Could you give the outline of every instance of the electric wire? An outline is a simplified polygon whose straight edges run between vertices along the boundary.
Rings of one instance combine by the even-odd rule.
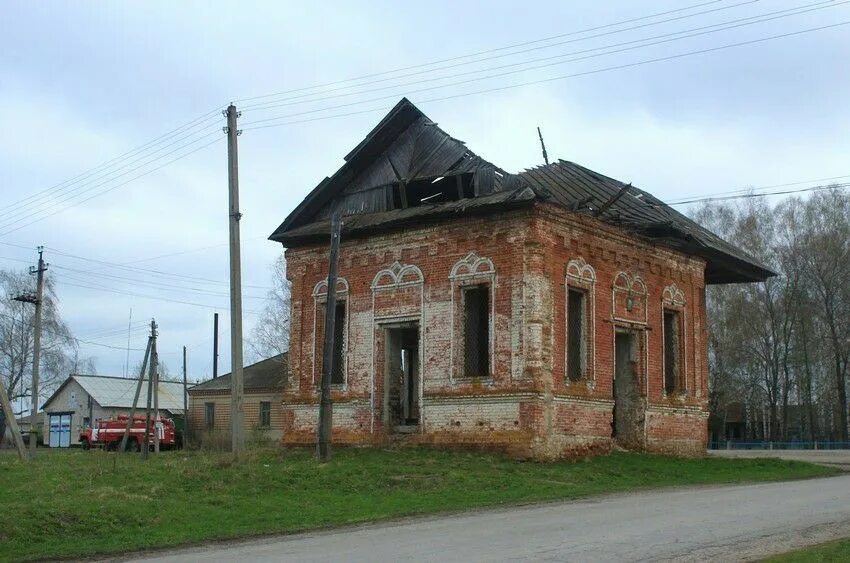
[[[222,297],[229,297],[229,293],[221,291],[217,291],[195,287],[188,287],[180,285],[128,277],[109,273],[98,272],[97,277],[146,286],[150,289],[161,289],[167,291],[172,291],[176,290],[213,296]],[[72,272],[79,274],[90,274],[92,271],[83,270],[53,263],[52,262],[51,266],[61,271]],[[244,298],[253,299],[267,299],[267,297],[263,297],[251,295],[245,295]]]
[[[144,152],[148,149],[158,145],[175,135],[197,127],[213,118],[224,106],[218,106],[212,110],[160,136],[76,176],[48,188],[7,205],[1,210],[6,210],[41,197],[57,188],[62,188],[74,185],[100,171],[112,168],[114,164],[130,156]],[[720,3],[726,0],[714,0],[693,5],[594,27],[576,31],[495,48],[468,55],[464,55],[412,66],[336,82],[340,83],[375,76],[384,75],[412,68],[420,68],[444,62],[462,59],[489,53],[512,49],[518,47],[549,41],[553,39],[616,26],[670,14],[682,12],[701,7]],[[328,85],[319,85],[311,87],[296,89],[299,91],[314,90]],[[245,99],[245,101],[279,95],[274,93]],[[728,9],[728,7],[722,7],[715,10]],[[754,2],[758,0],[751,0],[743,4]],[[698,14],[693,14],[686,17],[691,17]]]
[[[86,171],[78,175],[21,199],[4,206],[0,211],[4,211],[10,208],[31,200],[45,193],[64,186],[75,183],[86,178],[110,165],[128,157],[137,154],[145,149],[158,144],[164,140],[187,129],[186,128],[197,124],[198,120],[208,121],[212,114],[216,114],[221,108],[221,106],[213,110],[148,142],[136,147]]]
[[[424,104],[519,88],[531,85],[542,84],[573,78],[598,74],[617,70],[621,70],[703,54],[762,43],[773,40],[797,36],[839,27],[850,24],[850,20],[832,24],[820,26],[749,40],[712,47],[694,50],[661,57],[647,59],[574,73],[561,75],[502,86],[419,100],[417,104]],[[305,123],[333,119],[355,115],[385,111],[391,109],[392,105],[379,107],[326,116],[321,116],[304,119],[286,121],[279,123],[268,123],[243,128],[244,131]],[[276,119],[281,119],[302,114],[293,114],[289,116],[281,116]]]
[[[245,102],[287,94],[318,89],[345,83],[378,77],[405,71],[464,59],[552,40],[582,33],[590,32],[662,16],[685,11],[709,5],[720,3],[725,0],[714,0],[656,13],[602,25],[522,42],[471,53],[393,69],[326,83],[238,99],[237,102]]]
[[[761,197],[821,191],[837,189],[842,189],[850,187],[850,182],[847,183],[833,184],[790,190],[786,190],[770,192],[750,193],[716,197],[707,197],[697,198],[666,204],[671,206],[686,205],[697,203],[746,199]]]
[[[730,24],[726,22],[658,36],[651,38],[635,40],[613,45],[599,47],[536,60],[540,61],[594,51],[659,38],[667,37],[669,38],[650,42],[635,46],[626,47],[538,65],[484,76],[460,80],[449,83],[408,90],[386,95],[272,117],[258,119],[244,122],[245,130],[250,130],[252,125],[307,115],[374,102],[397,98],[402,95],[408,96],[482,81],[495,79],[541,69],[644,48],[653,46],[762,23],[777,19],[795,16],[812,11],[830,8],[850,3],[850,0],[798,11],[765,17],[759,20]],[[528,62],[519,62],[492,68],[467,72],[449,76],[444,78],[455,77],[528,64]],[[402,87],[417,84],[413,83],[375,89],[375,91]],[[677,37],[668,37],[672,35],[678,35],[699,29],[705,30]],[[427,79],[418,82],[430,83],[434,79]],[[706,29],[726,25],[718,29]]]
[[[70,258],[93,263],[122,269],[133,272],[148,273],[161,276],[181,279],[185,279],[197,282],[203,282],[211,284],[216,284],[229,285],[229,281],[216,280],[196,276],[192,276],[132,266],[87,257],[76,254],[69,253],[47,245],[45,248],[53,253]],[[265,290],[273,289],[271,287],[247,284],[243,284],[243,287],[247,287]]]
[[[91,198],[78,202],[71,203],[74,199],[85,193],[87,193],[112,181],[167,156],[173,153],[168,153],[147,161],[141,166],[132,169],[122,174],[109,178],[102,182],[93,186],[86,187],[86,185],[79,186],[71,191],[76,193],[66,193],[64,198],[57,202],[50,203],[48,208],[33,210],[19,209],[3,220],[4,222],[0,223],[0,230],[8,229],[15,226],[25,220],[47,212],[48,214],[35,220],[38,221],[45,219],[57,213],[48,213],[57,206],[69,203],[70,205],[59,210],[60,212],[89,200]],[[739,27],[743,25],[751,25],[755,23],[760,23],[776,18],[766,18],[766,16],[772,14],[786,13],[787,14],[774,16],[777,17],[787,17],[791,15],[795,15],[817,9],[823,9],[827,7],[833,7],[839,4],[831,3],[825,7],[819,3],[811,4],[770,13],[753,16],[731,21],[754,20],[747,23],[743,23],[733,26],[728,26],[729,22],[724,22],[719,24],[715,24],[695,29],[715,28],[720,26],[727,25],[727,28],[716,29],[712,31],[706,31],[700,34],[713,33],[734,27]],[[391,97],[397,97],[393,95],[384,97],[367,100],[360,100],[356,102],[312,110],[308,112],[302,112],[269,118],[261,120],[250,121],[245,124],[248,125],[271,121],[277,121],[300,115],[322,111],[329,111],[336,108],[342,107],[346,107],[363,103],[368,103]],[[517,70],[506,73],[481,77],[474,79],[438,86],[416,90],[414,92],[428,91],[440,88],[445,88],[479,80],[486,80],[503,76],[507,74],[511,74],[519,72],[525,72],[556,64],[563,64],[569,62],[574,62],[572,59],[567,61],[560,61],[553,63],[549,63],[545,65]],[[732,6],[726,6],[703,12],[699,12],[695,14],[689,14],[670,19],[625,29],[599,35],[607,35],[613,33],[618,33],[641,27],[645,27],[649,25],[655,25],[669,21],[678,19],[682,19],[686,17],[693,17],[705,13],[738,6],[743,4],[736,4]],[[149,158],[157,153],[194,135],[201,131],[198,131],[190,135],[186,135],[162,147],[153,153],[149,154],[126,163],[111,173],[116,172],[140,160]],[[635,46],[628,49],[615,50],[604,53],[599,53],[592,56],[599,56],[616,53],[635,48],[643,48],[651,45],[655,43],[650,43],[643,45]],[[533,61],[525,61],[523,62],[515,63],[501,67],[494,68],[503,68],[511,66],[526,65]],[[178,150],[202,140],[205,137],[201,137],[192,141],[174,150]],[[645,42],[653,38],[646,38],[619,44],[633,44],[639,42]],[[660,37],[675,35],[680,35],[692,30],[686,30],[670,33]],[[7,231],[4,235],[13,232],[31,224],[31,222]],[[685,39],[692,36],[687,36],[670,39],[661,42]],[[474,73],[486,72],[494,69],[482,69],[471,72]],[[582,52],[609,48],[612,46],[608,46],[582,51]],[[820,6],[817,8],[811,8],[807,11],[802,9],[812,6]],[[198,119],[209,119],[209,113]],[[557,58],[561,58],[569,55],[568,53],[563,55],[558,55]],[[104,178],[103,173],[99,176],[96,176],[96,179]],[[110,189],[97,194],[97,196],[112,190]],[[202,131],[212,126],[207,125],[200,130]],[[444,79],[452,77],[450,76],[446,77],[441,77],[438,79]],[[574,41],[588,39],[586,38],[581,38]],[[785,12],[796,11],[793,13],[787,13]],[[538,43],[542,41],[535,41],[534,43]],[[529,49],[520,52],[525,52],[531,49]],[[23,213],[27,213],[22,216],[19,216]],[[647,19],[647,17],[637,19]],[[596,35],[588,38],[600,36]],[[427,80],[417,82],[427,82]],[[544,47],[535,47],[539,49]],[[554,57],[548,57],[549,60]],[[254,129],[259,127],[250,127]],[[133,178],[134,180],[141,176]],[[753,2],[745,2],[745,4]],[[511,53],[515,55],[519,53]],[[561,34],[564,35],[571,35],[569,34]],[[461,73],[464,74],[471,74],[469,73]],[[343,94],[346,95],[353,95],[351,94]],[[199,125],[196,122],[195,126]],[[125,185],[123,182],[121,185]],[[574,35],[578,32],[572,34]]]
[[[100,191],[82,200],[71,203],[73,199],[81,195],[88,193],[97,188],[106,185],[119,178],[143,168],[148,165],[167,157],[187,147],[218,133],[215,131],[191,141],[167,153],[128,170],[116,176],[89,187],[69,198],[51,204],[46,208],[36,210],[9,222],[0,221],[0,230],[4,231],[0,236],[5,236],[20,229],[62,212],[112,191],[120,187],[167,166],[198,151],[210,146],[223,139],[223,137],[214,139],[210,142],[185,153],[158,166],[119,184]],[[70,204],[35,220],[9,230],[5,230],[19,223],[28,219],[50,211],[66,203]]]
[[[117,168],[102,175],[96,175],[90,180],[70,190],[59,190],[45,196],[39,201],[19,207],[4,214],[4,222],[29,212],[39,212],[46,205],[51,206],[69,201],[96,188],[112,181],[171,154],[176,151],[196,143],[215,134],[219,134],[219,131],[213,131],[192,140],[181,146],[158,157],[148,160],[138,167],[128,170],[123,173],[114,175],[129,166],[153,156],[173,146],[219,124],[213,124],[195,132],[178,138],[154,151],[127,162]],[[99,180],[105,180],[94,185],[91,183]],[[60,201],[53,201],[54,197]]]
[[[569,40],[479,59],[400,75],[355,85],[356,88],[419,75],[476,64],[497,59],[514,56],[544,49],[548,49],[572,43],[590,40],[671,22],[754,3],[759,0],[749,0],[733,5],[695,13],[632,27]],[[240,109],[244,111],[261,108],[266,109],[288,105],[320,101],[348,95],[354,95],[396,87],[402,85],[391,85],[386,87],[338,95],[292,102],[291,104],[281,103],[290,100],[298,100],[317,95],[313,93],[281,98],[260,103],[244,105]],[[322,95],[352,88],[348,85],[318,93]],[[488,69],[482,70],[423,80],[443,79],[475,72],[482,72]],[[530,61],[514,63],[514,65],[549,59],[554,57],[548,57],[543,59],[534,59]],[[824,4],[832,0],[825,0],[814,4]],[[424,82],[420,80],[411,84]],[[751,16],[750,19],[760,16]],[[797,8],[792,8],[784,11],[792,10]]]

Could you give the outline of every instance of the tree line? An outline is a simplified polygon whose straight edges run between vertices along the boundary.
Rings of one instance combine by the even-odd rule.
[[[778,275],[760,283],[708,286],[706,297],[709,323],[710,429],[713,438],[782,441],[848,441],[848,409],[846,383],[850,361],[850,194],[836,188],[817,192],[805,198],[792,197],[771,205],[765,198],[748,198],[732,202],[708,203],[693,211],[694,219],[776,271]],[[731,435],[729,421],[738,424],[740,435]]]

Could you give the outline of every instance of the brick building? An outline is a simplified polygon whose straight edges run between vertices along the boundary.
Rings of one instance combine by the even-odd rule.
[[[348,154],[340,170],[320,183],[269,238],[285,245],[291,296],[290,378],[283,392],[283,444],[314,444],[321,368],[330,214],[340,212],[344,223],[339,262],[333,379],[333,440],[338,443],[376,444],[399,440],[421,443],[499,447],[520,455],[546,458],[608,450],[615,442],[629,448],[689,454],[703,452],[707,441],[708,396],[705,284],[764,280],[774,272],[643,191],[564,160],[512,175],[483,160],[438,127],[405,98]]]

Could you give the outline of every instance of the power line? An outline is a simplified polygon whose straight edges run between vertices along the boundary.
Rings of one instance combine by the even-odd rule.
[[[153,156],[187,139],[191,138],[217,124],[213,123],[200,130],[178,138],[154,151],[143,155],[103,174],[97,175],[73,188],[69,186],[42,196],[31,202],[13,209],[5,214],[10,219],[25,213],[41,208],[46,204],[51,205],[71,200],[80,195],[88,192],[97,187],[101,186],[169,155],[177,151],[218,133],[217,131],[210,132],[158,157],[148,160],[137,167],[116,175],[115,174],[131,165]],[[59,202],[51,202],[51,198],[61,198]],[[105,179],[103,182],[92,185],[95,181]]]
[[[353,86],[344,86],[318,93],[322,95],[333,92],[366,86],[418,75],[476,64],[501,58],[510,57],[529,52],[556,47],[571,43],[584,41],[658,25],[751,4],[759,0],[748,0],[740,3],[677,17],[608,32],[576,38],[547,45],[539,46],[509,53],[501,54],[479,59],[409,73],[364,83]],[[260,103],[246,105],[241,107],[242,111],[253,109],[268,109],[281,106],[313,102],[339,97],[353,95],[402,86],[403,85],[392,85],[386,87],[319,98],[297,101],[287,104],[278,102],[308,98],[317,94],[303,94]],[[485,70],[479,70],[436,78],[441,79],[477,72],[481,72]],[[518,64],[527,64],[527,62],[520,62],[510,66],[514,66]],[[424,81],[413,81],[413,85]],[[574,35],[579,32],[575,32],[565,35]],[[540,60],[546,60],[554,57],[548,57]],[[826,3],[822,1],[816,4]]]
[[[782,195],[838,189],[842,189],[850,187],[850,182],[846,183],[818,186],[800,189],[769,192],[741,194],[717,197],[710,197],[698,198],[666,204],[674,206],[706,202],[735,200],[740,199],[746,199],[769,196]]]
[[[146,286],[151,289],[160,289],[168,291],[176,290],[220,297],[229,297],[229,293],[224,292],[192,287],[188,287],[179,285],[140,279],[117,275],[109,273],[98,272],[98,277],[127,282],[134,284]],[[71,272],[75,272],[79,274],[90,274],[90,271],[59,265],[52,263],[51,265],[62,271]],[[268,299],[265,297],[247,295],[246,298],[255,299]]]
[[[75,198],[107,184],[117,179],[173,154],[218,132],[214,131],[199,138],[184,144],[165,154],[145,162],[118,175],[89,187],[70,197],[54,203],[43,209],[38,209],[10,222],[0,224],[0,229],[5,229],[29,218],[51,210],[57,206],[70,202]],[[94,194],[80,201],[73,203],[43,217],[2,233],[2,237],[16,231],[33,223],[44,219],[100,196],[171,164],[176,161],[186,157],[221,140],[221,138],[216,138],[210,142],[185,153],[155,168],[149,170],[128,180]]]
[[[468,92],[420,100],[417,104],[422,104],[477,95],[481,94],[514,89],[527,86],[592,75],[617,70],[621,70],[703,54],[766,42],[772,40],[790,37],[838,27],[850,24],[850,20],[837,23],[739,42],[708,48],[701,49],[617,65],[568,74]],[[392,106],[383,106],[377,108],[373,108],[345,113],[311,118],[259,125],[252,127],[243,127],[245,131],[332,119],[354,115],[384,111]],[[304,113],[278,117],[278,119],[299,115]]]
[[[514,70],[437,85],[420,88],[402,92],[408,95],[443,89],[512,75],[541,69],[644,48],[657,45],[757,24],[810,12],[847,4],[848,0],[838,3],[832,3],[812,8],[794,8],[792,13],[786,10],[705,26],[617,44],[609,45],[528,61],[450,75],[442,78],[449,78],[529,64],[533,62],[550,60],[603,49],[611,49],[606,51]],[[253,125],[306,115],[368,103],[397,98],[401,93],[386,95],[272,117],[247,121],[243,124],[247,131]],[[405,84],[378,88],[370,91],[377,91],[408,86],[423,82],[430,83],[435,79],[426,79]],[[645,44],[613,49],[611,48],[626,45],[630,45],[640,42]],[[366,91],[354,94],[342,94],[335,97],[353,95],[370,92]],[[719,26],[727,26],[714,29]],[[678,35],[681,37],[669,37]]]
[[[837,176],[785,183],[760,186],[743,187],[735,190],[711,194],[707,197],[715,197],[729,195],[751,193],[761,190],[770,189],[808,184],[815,182],[827,182],[846,178],[850,178],[850,175]],[[678,198],[665,202],[669,205],[677,204],[684,199],[690,199],[700,196],[688,196],[685,198]]]
[[[74,283],[66,281],[61,283],[68,286],[99,291],[104,291],[117,294],[155,300],[200,307],[220,311],[227,309],[227,306],[215,306],[206,304],[151,295],[119,290],[112,288],[87,284]],[[258,311],[246,311],[246,313],[256,314]]]
[[[123,350],[128,349],[125,347],[117,348],[117,347],[101,343],[83,339],[75,337],[70,334],[64,334],[58,333],[46,327],[42,327],[43,331],[57,338],[67,338],[76,342],[81,342],[92,345],[101,346],[109,348],[115,348]],[[0,316],[5,317],[15,322],[20,321],[13,316],[0,312]],[[32,329],[33,325],[29,323],[28,329]],[[138,351],[145,351],[143,350],[135,349],[131,348],[131,350]],[[56,346],[55,344],[44,348],[48,348]]]
[[[19,205],[56,188],[75,183],[80,180],[88,178],[94,173],[122,159],[133,155],[146,148],[157,145],[160,141],[170,137],[183,131],[188,127],[195,125],[200,120],[209,120],[209,116],[215,114],[224,106],[220,106],[213,110],[146,143],[119,155],[76,176],[12,203],[1,209],[4,210]]]
[[[87,257],[66,252],[53,247],[47,246],[53,253],[75,259],[116,268],[120,268],[128,271],[146,273],[167,277],[182,279],[198,282],[203,282],[211,284],[217,284],[228,285],[228,281],[216,280],[194,276],[190,276],[157,270],[126,265]],[[245,283],[245,287],[249,287],[257,289],[268,290],[273,289],[267,286],[249,285]]]
[[[311,86],[299,88],[239,99],[237,102],[244,102],[268,98],[281,95],[319,89],[340,84],[383,76],[412,69],[435,65],[464,59],[539,43],[582,33],[590,32],[671,14],[719,3],[725,0],[713,0],[670,10],[656,13],[584,29],[489,49],[468,54],[441,59],[432,61],[359,76]]]
[[[178,134],[195,129],[211,120],[223,106],[218,107],[160,136],[78,175],[12,203],[2,209],[5,210],[17,207],[19,215],[23,208],[31,207],[39,201],[59,194],[84,180],[91,184],[91,177],[102,178],[140,160],[137,159],[105,174],[101,173],[114,168],[116,164],[129,157],[146,152]],[[359,77],[366,78],[379,75],[384,75],[415,67],[419,68],[453,60],[457,60],[544,42],[559,38],[644,20],[670,14],[683,12],[693,9],[719,3],[724,0],[714,0],[693,5],[585,29],[506,46],[425,64]],[[157,150],[153,154],[212,126],[207,124],[199,130]],[[314,90],[328,85],[320,85],[312,87],[299,89],[299,91]],[[269,95],[248,98],[248,100],[267,98]],[[681,17],[692,17],[706,12],[699,12]],[[730,8],[735,6],[717,8],[708,11],[716,11]],[[78,191],[86,184],[84,183],[70,191]],[[349,82],[360,78],[354,78],[338,82]],[[744,4],[756,1],[750,0]]]
[[[7,234],[29,225],[33,222],[42,220],[52,216],[69,208],[80,204],[90,200],[90,198],[72,203],[72,200],[84,194],[113,181],[127,174],[135,171],[143,167],[169,155],[170,154],[191,144],[198,142],[204,138],[203,136],[183,145],[171,152],[156,158],[151,159],[145,162],[140,166],[136,167],[116,176],[109,178],[102,182],[88,187],[84,184],[73,189],[72,192],[79,192],[72,195],[70,194],[66,194],[64,199],[58,202],[54,202],[44,209],[37,209],[15,219],[16,215],[21,215],[21,213],[26,213],[25,210],[21,209],[11,215],[11,217],[7,217],[4,224],[0,225],[0,229],[8,229],[30,218],[46,213],[47,214],[33,221],[6,231],[6,232],[2,234]],[[801,7],[793,8],[776,12],[772,12],[768,14],[763,14],[759,16],[753,16],[732,21],[753,20],[755,19],[759,21],[752,21],[748,23],[742,23],[738,25],[732,26],[708,32],[704,32],[700,34],[712,33],[733,27],[739,27],[742,25],[751,25],[754,23],[760,23],[769,19],[776,19],[774,18],[765,18],[765,16],[770,14],[785,13],[785,15],[775,17],[786,17],[792,15],[796,15],[804,11],[811,11],[817,9],[823,9],[827,7],[833,7],[839,5],[830,2],[828,6],[822,6],[823,3],[810,4]],[[567,61],[561,61],[544,65],[539,65],[536,67],[521,69],[505,73],[503,73],[471,79],[444,85],[425,88],[414,91],[415,92],[429,91],[433,89],[444,88],[481,80],[486,80],[503,76],[519,72],[524,72],[558,64],[563,64],[569,62],[574,62],[572,59]],[[307,112],[302,112],[249,122],[245,125],[256,124],[263,122],[276,121],[306,114],[323,111],[328,111],[332,109],[371,102],[396,96],[385,96],[387,97],[376,98],[369,100],[361,100],[356,102],[312,110]],[[669,21],[681,19],[701,14],[720,10],[738,6],[742,4],[736,4],[732,6],[726,6],[705,11],[694,14],[690,14],[656,22],[644,24],[623,30],[619,30],[591,36],[595,37],[617,33],[651,25],[655,25]],[[190,135],[182,137],[159,149],[153,153],[142,158],[148,158],[161,151],[198,133],[197,132]],[[646,47],[656,43],[650,43],[642,45],[635,46],[625,49],[611,51],[597,54],[591,56],[599,56],[611,54],[628,50]],[[196,127],[211,118],[209,113],[202,116],[189,124],[192,127]],[[91,197],[96,197],[123,185],[129,182],[126,182],[102,191]],[[457,97],[479,93],[483,93],[483,91],[470,93],[461,94],[444,98],[438,98],[432,101]],[[495,68],[504,68],[509,66],[526,65],[533,61],[527,61],[525,62],[516,63]],[[642,41],[645,42],[653,38],[647,38],[639,40],[618,44],[620,45],[627,44],[631,44]],[[71,204],[52,213],[48,212],[57,206],[61,206],[67,203]],[[729,24],[726,22],[722,24],[715,24],[696,29],[700,29],[716,27]],[[142,159],[136,159],[117,169],[120,170]],[[683,39],[693,36],[694,35],[681,37],[658,42],[664,42]],[[666,36],[675,35],[680,35],[687,32],[685,31],[680,31],[664,35]],[[634,19],[636,20],[647,19],[651,17],[656,17],[660,14],[655,14],[653,15]],[[511,87],[515,87],[520,85],[511,86],[493,89],[487,91],[492,91],[499,90]],[[592,51],[610,47],[610,46],[586,50],[580,52]],[[558,35],[561,37],[568,35],[575,35],[580,32],[573,32],[571,33]],[[542,42],[549,39],[545,39],[543,40],[537,40],[530,42],[526,42],[529,44]],[[485,69],[481,70],[471,71],[476,73],[481,72],[485,72],[492,69]],[[807,10],[802,9],[810,6],[821,6],[817,8],[811,8]],[[548,59],[564,57],[568,55],[560,55],[556,57],[548,57]],[[147,174],[147,173],[135,177],[129,181],[132,181]],[[528,49],[520,52],[526,52],[530,50],[538,49],[543,47],[536,47],[533,49]],[[294,122],[284,122],[276,125],[292,124]],[[677,12],[685,10],[684,7],[683,9],[670,11],[669,13]],[[713,2],[696,5],[699,6],[713,4]],[[327,118],[340,117],[343,115],[337,115],[335,116],[327,116]],[[350,115],[362,112],[352,112],[344,115]],[[201,129],[201,131],[211,126],[209,124]],[[797,10],[795,13],[788,14],[786,12]],[[171,138],[164,135],[160,143],[166,138]],[[573,39],[575,41],[587,39],[586,38]],[[452,77],[450,76],[446,77],[441,77],[437,79],[444,79]],[[610,25],[600,27],[610,27],[616,24],[608,24]],[[504,50],[501,47],[492,51]],[[256,126],[254,127],[249,127],[249,129],[259,128],[261,127]],[[589,57],[584,57],[574,60],[581,60],[584,58],[591,58]],[[255,99],[269,96],[262,96],[251,99]],[[519,54],[515,52],[511,54],[513,55]],[[465,57],[457,57],[456,59],[460,59]],[[544,82],[552,79],[547,79],[542,81]],[[378,110],[366,110],[369,111],[380,111]],[[534,81],[534,83],[538,83],[541,81]],[[711,49],[702,51],[705,52],[709,51]],[[104,174],[98,177],[103,178]],[[486,58],[475,62],[480,62]],[[745,2],[744,4],[748,3],[753,3],[751,2]],[[722,48],[727,48],[730,46],[726,46]],[[462,73],[466,75],[471,73]],[[657,36],[661,38],[665,36]],[[344,94],[348,96],[352,94]],[[312,121],[310,120],[302,120],[305,121]],[[174,131],[181,131],[178,129]],[[687,9],[693,8],[692,6]]]
[[[120,187],[163,168],[181,159],[189,156],[222,140],[222,138],[217,138],[212,141],[174,158],[155,168],[151,169],[128,180],[106,189],[87,198],[55,211],[44,216],[9,230],[0,233],[0,236],[6,236],[11,233],[53,216],[66,210],[89,201],[114,190]],[[0,229],[5,228],[12,225],[0,226]],[[37,215],[42,211],[31,214],[30,216]],[[25,217],[15,222],[16,223],[28,217]]]

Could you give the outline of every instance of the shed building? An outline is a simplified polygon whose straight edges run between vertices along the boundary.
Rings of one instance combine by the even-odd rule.
[[[119,415],[129,415],[138,383],[137,379],[110,376],[88,375],[70,375],[43,405],[45,429],[46,427],[45,445],[52,447],[67,447],[79,444],[79,435],[81,430],[90,426],[94,421],[115,417]],[[158,387],[160,412],[173,417],[182,417],[184,413],[184,387],[182,382],[160,380]],[[147,382],[143,382],[136,413],[144,412],[147,396]]]

